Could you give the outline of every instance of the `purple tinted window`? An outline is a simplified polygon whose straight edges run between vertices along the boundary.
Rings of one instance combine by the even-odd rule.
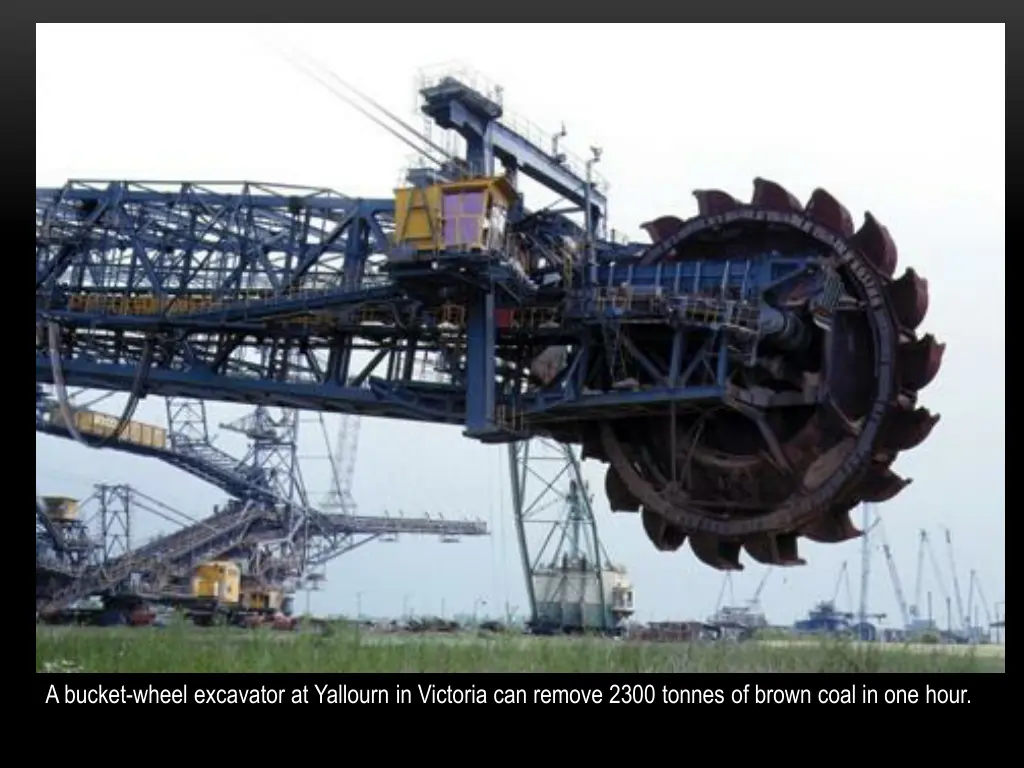
[[[443,216],[446,218],[458,216],[460,212],[460,196],[457,194],[451,193],[453,194],[445,194],[443,198]]]
[[[462,194],[462,213],[466,215],[482,215],[484,212],[484,194],[481,192],[473,192]]]
[[[476,217],[464,217],[459,219],[459,240],[460,244],[475,244],[481,239],[481,220]]]
[[[457,222],[460,221],[456,218],[446,218],[443,225],[444,235],[444,241],[446,245],[453,245],[457,244]]]
[[[444,220],[443,234],[445,243],[449,245],[477,245],[482,237],[483,221],[485,210],[486,196],[484,192],[472,192],[451,193],[443,195],[442,212]]]

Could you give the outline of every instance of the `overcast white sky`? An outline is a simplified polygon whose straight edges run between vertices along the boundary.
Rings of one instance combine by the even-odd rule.
[[[924,392],[924,404],[944,417],[926,445],[900,458],[897,469],[916,482],[880,511],[909,599],[913,596],[917,531],[926,526],[939,543],[944,525],[952,528],[963,589],[975,568],[991,602],[1004,594],[1004,26],[725,25],[448,25],[435,37],[418,25],[216,25],[37,25],[36,86],[36,185],[55,186],[70,178],[249,180],[330,186],[349,195],[388,196],[409,151],[406,147],[271,53],[260,38],[280,38],[308,52],[403,116],[413,111],[416,70],[470,50],[476,56],[459,60],[504,85],[507,106],[552,131],[565,121],[568,147],[580,155],[593,143],[605,148],[600,170],[611,183],[611,225],[640,238],[639,224],[661,214],[695,214],[691,189],[715,187],[748,196],[755,175],[779,181],[804,200],[817,185],[829,189],[858,216],[868,209],[889,227],[900,249],[901,266],[912,265],[929,280],[932,308],[924,327],[949,344],[940,378]],[[407,537],[397,544],[372,544],[331,564],[327,589],[312,599],[317,612],[352,612],[359,594],[364,613],[398,614],[405,603],[418,612],[472,611],[474,602],[524,607],[525,595],[512,525],[504,453],[463,438],[458,429],[363,419],[354,493],[365,513],[395,510],[477,514],[492,521],[493,537],[451,545]],[[713,609],[724,577],[698,563],[686,548],[672,555],[654,552],[634,516],[612,516],[600,492],[595,503],[606,549],[633,574],[641,619],[706,616]],[[39,492],[86,496],[94,482],[128,482],[180,509],[200,514],[222,499],[220,492],[160,463],[36,436]],[[857,573],[860,543],[825,546],[801,543],[810,565],[772,574],[761,597],[771,619],[786,623],[800,617],[814,600],[830,597],[843,560]],[[893,588],[881,554],[875,552],[871,582],[871,608],[897,616]],[[755,562],[734,578],[737,600],[751,595],[764,571]],[[326,462],[310,461],[305,471],[312,490],[326,490]],[[136,418],[163,423],[163,401],[152,398],[140,406]],[[212,423],[238,415],[235,408],[212,406]],[[594,488],[603,488],[603,466],[586,466]],[[425,40],[452,43],[432,52]],[[306,454],[325,453],[310,442]]]

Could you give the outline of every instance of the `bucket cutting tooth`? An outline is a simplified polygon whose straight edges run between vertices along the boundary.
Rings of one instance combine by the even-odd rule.
[[[692,192],[698,202],[699,216],[713,216],[728,212],[740,207],[743,204],[724,191],[718,190],[699,190]]]
[[[923,320],[928,311],[929,301],[928,283],[926,279],[919,276],[913,268],[908,268],[901,277],[889,284],[887,288],[888,294],[898,321],[902,327],[908,330],[915,330]]]
[[[834,544],[857,538],[861,535],[861,531],[855,526],[850,518],[849,508],[837,508],[830,511],[801,529],[801,534],[814,542]]]
[[[803,207],[798,199],[782,186],[774,182],[760,178],[754,178],[754,192],[752,200],[752,204],[756,207],[785,212],[802,212]]]
[[[637,512],[640,508],[640,503],[629,490],[619,474],[613,467],[609,466],[605,476],[605,489],[611,510],[615,512]]]
[[[641,225],[643,229],[651,239],[653,243],[657,243],[670,237],[679,231],[683,225],[683,221],[677,217],[673,216],[664,216]]]
[[[854,232],[854,222],[849,210],[824,189],[819,188],[814,191],[806,207],[805,212],[811,219],[845,237],[851,237]]]
[[[898,252],[895,244],[887,228],[880,224],[870,213],[866,213],[864,223],[861,227],[850,239],[850,245],[856,249],[882,274],[889,278],[895,271],[898,260]]]
[[[904,389],[916,392],[928,386],[937,374],[941,366],[946,345],[938,342],[932,334],[928,334],[920,339],[902,343],[898,348],[897,355],[899,376]]]
[[[662,516],[649,510],[645,506],[641,511],[641,520],[644,531],[655,548],[664,552],[675,552],[685,543],[687,537],[684,531],[667,520]]]
[[[896,410],[890,415],[890,419],[883,442],[884,449],[891,452],[895,452],[909,450],[918,446],[926,439],[940,419],[940,414],[932,414],[927,408],[918,408],[913,410]]]
[[[740,543],[725,541],[714,535],[702,533],[695,533],[689,537],[691,548],[697,558],[706,564],[718,570],[743,570],[739,557],[741,548]]]
[[[744,543],[744,548],[753,559],[765,565],[788,566],[804,565],[806,561],[799,556],[797,535],[792,533],[785,533],[776,535],[766,534],[748,538]]]
[[[901,477],[886,467],[874,467],[867,474],[858,490],[859,494],[863,502],[878,503],[883,503],[893,498],[912,482],[912,480]]]
[[[890,468],[898,453],[915,447],[926,439],[940,418],[917,404],[917,393],[938,375],[946,346],[920,330],[929,308],[928,282],[910,268],[897,277],[900,254],[887,228],[868,212],[858,229],[847,207],[821,187],[802,202],[776,182],[756,177],[750,204],[716,188],[694,190],[699,214],[685,222],[673,216],[658,217],[644,227],[655,244],[640,255],[642,266],[669,264],[681,257],[712,261],[726,253],[814,253],[809,258],[827,259],[841,253],[834,265],[846,290],[871,302],[849,302],[831,319],[824,366],[780,345],[763,367],[772,375],[758,380],[773,394],[783,390],[771,377],[827,387],[828,398],[795,410],[767,404],[764,423],[710,412],[675,415],[678,441],[666,440],[657,415],[600,422],[602,452],[613,469],[606,476],[606,490],[613,510],[639,510],[647,536],[660,551],[673,551],[689,540],[695,558],[719,570],[741,570],[740,553],[744,548],[753,560],[772,565],[798,565],[804,562],[797,549],[798,536],[833,545],[863,535],[851,519],[851,509],[860,502],[885,503],[911,483]],[[708,499],[709,508],[722,502],[744,508],[744,516],[717,517],[713,528],[707,524],[708,510],[692,499]],[[669,339],[650,336],[637,344],[665,347]],[[748,520],[762,518],[754,534]],[[792,285],[795,300],[805,284]],[[826,299],[837,293],[829,283]]]

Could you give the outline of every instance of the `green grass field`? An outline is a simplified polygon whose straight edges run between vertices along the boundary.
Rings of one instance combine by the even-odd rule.
[[[36,670],[99,672],[1005,672],[1005,647],[863,646],[841,642],[749,642],[737,644],[645,643],[597,639],[459,635],[451,636],[383,635],[344,630],[323,634],[174,626],[166,628],[90,628],[38,627],[36,634]]]

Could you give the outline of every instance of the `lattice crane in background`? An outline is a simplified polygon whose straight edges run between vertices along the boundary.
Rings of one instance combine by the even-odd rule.
[[[331,457],[332,479],[333,486],[325,506],[330,509],[338,509],[344,514],[355,515],[358,508],[352,492],[359,439],[361,420],[357,415],[344,414],[340,416],[333,453]]]
[[[947,549],[947,553],[953,586],[958,618],[955,627],[967,632],[970,630],[972,620],[965,609],[954,553],[951,531],[945,527],[944,532]]]
[[[145,573],[156,568],[155,558],[164,560],[159,569],[161,577],[180,566],[189,568],[210,557],[232,556],[250,564],[250,571],[285,586],[306,579],[322,579],[322,568],[332,559],[374,540],[393,540],[400,533],[440,536],[445,542],[489,533],[483,520],[447,520],[443,518],[357,515],[353,504],[347,511],[322,511],[311,506],[297,454],[299,422],[295,409],[274,409],[262,406],[221,428],[245,435],[249,450],[241,460],[212,445],[205,404],[200,400],[167,398],[168,431],[133,421],[106,448],[157,458],[220,487],[235,498],[224,509],[163,536],[118,561],[118,567],[82,573],[42,598],[40,611],[55,612],[84,597],[113,589],[127,577],[129,567]],[[55,403],[42,388],[37,395],[37,431],[61,437],[73,438]],[[94,442],[111,436],[116,417],[72,406],[73,422]],[[335,480],[335,489],[346,487]]]
[[[882,543],[881,547],[886,561],[895,596],[902,620],[902,625],[906,630],[912,627],[912,617],[905,598],[903,587],[893,555],[889,544],[884,532],[884,528],[880,528],[882,539]]]
[[[843,561],[837,577],[831,599],[831,603],[837,610],[839,605],[838,601],[841,588],[844,588],[847,612],[852,616],[855,603],[849,574],[848,561]]]
[[[971,623],[974,628],[972,636],[987,636],[994,624],[993,615],[976,571],[973,568],[970,572],[970,579],[968,591],[968,598],[967,615],[972,619]],[[985,623],[983,624],[974,617],[974,613],[978,610],[979,605],[985,616]],[[973,602],[976,594],[978,598],[978,603]]]

